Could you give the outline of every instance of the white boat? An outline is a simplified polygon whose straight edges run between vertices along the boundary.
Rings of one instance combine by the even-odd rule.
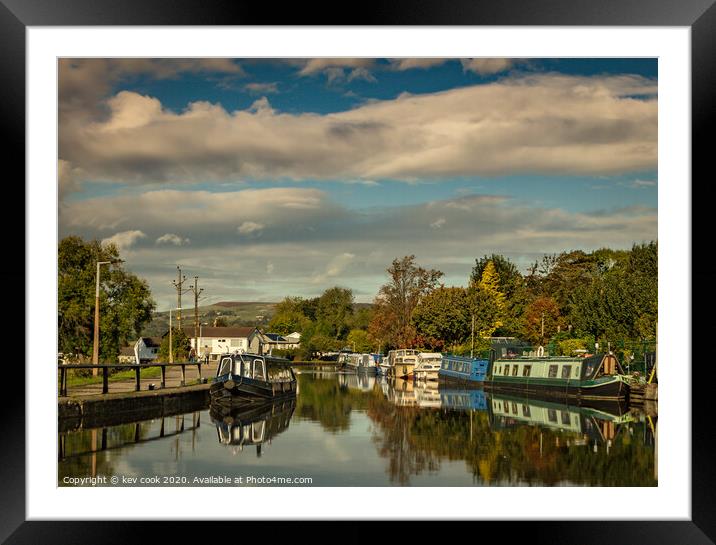
[[[414,369],[414,375],[416,379],[423,380],[438,380],[438,374],[440,370],[442,361],[442,354],[438,353],[422,352],[418,354],[418,362]]]
[[[397,350],[391,350],[388,354],[388,371],[387,376],[394,378],[408,378],[413,376],[414,369],[418,362],[418,357],[419,351],[414,349],[399,349]]]

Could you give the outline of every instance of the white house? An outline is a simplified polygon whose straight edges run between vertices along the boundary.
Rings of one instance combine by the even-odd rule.
[[[295,348],[299,348],[300,346],[301,333],[297,332],[292,333],[283,337],[286,341],[286,347],[291,349]]]
[[[256,353],[262,353],[265,341],[260,331],[254,327],[212,327],[202,326],[199,331],[198,354],[201,359],[208,353],[210,360],[218,360],[220,355],[229,352],[240,351]],[[194,327],[186,327],[182,329],[190,340],[192,348],[195,348]]]
[[[145,363],[153,361],[157,359],[162,339],[161,337],[140,337],[134,344],[134,351],[135,363]]]

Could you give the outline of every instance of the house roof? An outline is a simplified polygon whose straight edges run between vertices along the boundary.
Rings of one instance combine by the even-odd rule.
[[[161,336],[157,336],[153,337],[142,337],[141,339],[147,347],[159,347],[161,346],[162,338]]]
[[[133,346],[123,346],[125,347],[120,347],[120,351],[119,354],[123,356],[133,356],[135,355]]]
[[[254,327],[212,327],[202,326],[200,334],[202,338],[247,338],[253,334],[257,329]],[[194,327],[184,327],[183,330],[188,337],[193,338],[195,333]]]
[[[283,341],[287,340],[281,335],[276,333],[264,333],[264,335],[270,339],[272,341]]]

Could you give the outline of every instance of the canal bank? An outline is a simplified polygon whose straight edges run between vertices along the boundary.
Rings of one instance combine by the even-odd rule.
[[[209,406],[209,384],[197,384],[195,385],[135,392],[123,392],[83,396],[63,397],[58,398],[58,417],[60,431],[74,429],[81,427],[89,428],[113,425],[135,420],[143,420],[180,414],[203,409]]]

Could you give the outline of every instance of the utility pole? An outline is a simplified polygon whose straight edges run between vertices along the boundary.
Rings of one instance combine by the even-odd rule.
[[[181,299],[182,293],[182,287],[187,276],[181,274],[181,269],[179,265],[177,265],[177,271],[178,273],[177,280],[172,282],[177,291],[177,309],[178,307],[177,320],[179,329],[181,329],[181,311],[182,303]]]
[[[194,347],[197,360],[199,357],[199,326],[198,309],[198,305],[199,295],[203,292],[203,288],[198,290],[198,276],[194,276],[194,286],[189,288],[193,292],[194,296]]]
[[[475,321],[475,317],[474,313],[472,313],[471,318],[471,352],[470,357],[473,358],[474,356],[474,337]]]
[[[119,259],[115,259],[110,261],[98,261],[96,264],[96,279],[95,302],[94,334],[93,339],[93,356],[92,361],[93,365],[97,365],[99,357],[99,331],[100,311],[99,307],[100,273],[100,267],[101,265],[122,263],[124,261]],[[93,368],[92,372],[93,376],[98,376],[98,368]]]
[[[544,314],[545,316],[544,310],[541,315],[541,331],[542,345],[544,345]]]

